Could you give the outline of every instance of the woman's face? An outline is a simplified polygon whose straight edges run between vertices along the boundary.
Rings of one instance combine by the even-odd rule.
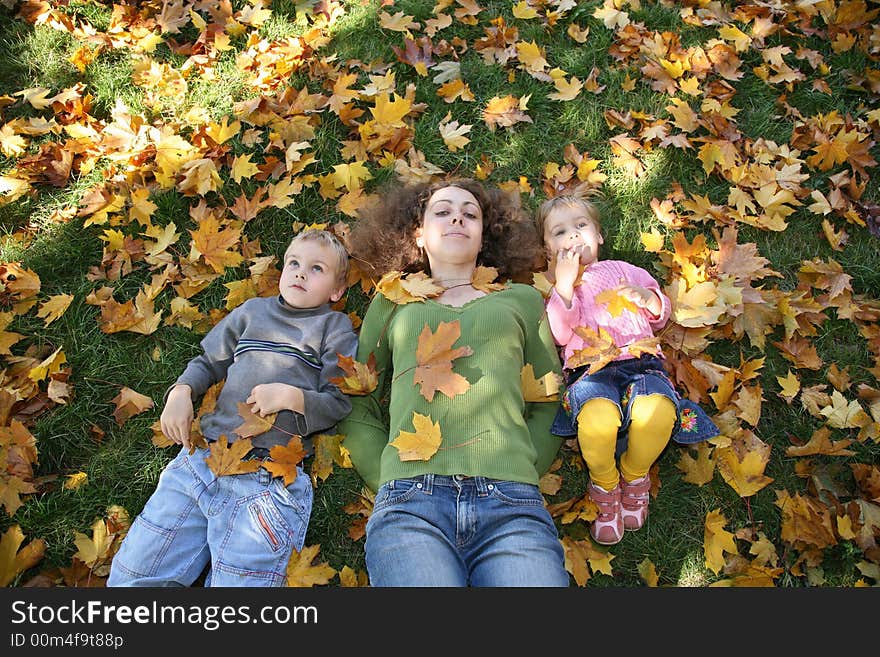
[[[416,235],[418,244],[425,250],[432,268],[437,264],[462,264],[475,263],[482,244],[483,214],[476,197],[466,190],[452,185],[436,190],[426,203],[422,224]]]

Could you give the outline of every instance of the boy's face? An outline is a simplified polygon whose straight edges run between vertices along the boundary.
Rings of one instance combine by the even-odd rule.
[[[588,216],[583,208],[577,205],[563,205],[551,211],[544,222],[544,230],[543,239],[548,252],[549,259],[554,259],[558,251],[575,249],[580,255],[580,261],[582,265],[589,265],[597,260],[599,247],[604,241],[597,225]]]
[[[285,302],[294,308],[314,308],[326,303],[338,301],[344,292],[344,286],[337,281],[336,256],[331,248],[315,241],[296,241],[287,249],[279,283],[279,291]]]

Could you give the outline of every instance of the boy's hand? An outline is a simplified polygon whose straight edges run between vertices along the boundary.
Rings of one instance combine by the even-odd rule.
[[[160,418],[160,424],[163,434],[177,444],[182,444],[185,449],[190,450],[190,434],[194,413],[190,386],[183,384],[174,387],[170,392]]]
[[[304,413],[304,398],[302,390],[296,386],[280,383],[272,383],[270,384],[259,384],[254,386],[246,400],[246,404],[252,404],[252,412],[262,417],[283,410],[289,410]]]
[[[573,295],[574,285],[577,279],[580,266],[580,248],[575,247],[570,249],[561,249],[556,253],[554,274],[555,280],[555,289],[560,296],[569,306]]]
[[[659,315],[662,308],[661,300],[654,291],[644,287],[621,282],[617,289],[617,293],[638,307],[647,310],[655,316]]]

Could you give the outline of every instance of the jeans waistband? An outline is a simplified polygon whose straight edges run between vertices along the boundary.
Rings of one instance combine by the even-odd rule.
[[[425,493],[431,493],[434,487],[446,487],[460,489],[468,487],[473,487],[479,495],[484,496],[495,488],[495,483],[499,480],[480,476],[471,476],[458,474],[452,475],[425,474],[403,479],[390,480],[387,485],[393,489],[402,481],[416,481],[418,487],[423,489]]]

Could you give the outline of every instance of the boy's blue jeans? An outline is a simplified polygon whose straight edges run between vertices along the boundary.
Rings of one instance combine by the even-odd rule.
[[[477,586],[488,587],[568,587],[571,579],[564,567],[564,553],[555,527],[537,485],[476,477],[427,475],[390,481],[380,486],[366,529],[366,563],[372,586],[445,587]]]
[[[313,491],[310,479],[298,466],[296,480],[288,487],[263,468],[253,473],[217,477],[206,464],[207,449],[196,449],[192,455],[182,450],[163,470],[156,489],[132,525],[112,563],[107,586],[186,586],[192,584],[210,562],[211,569],[205,586],[265,587],[285,586],[287,566],[292,550],[302,550],[312,507]]]

